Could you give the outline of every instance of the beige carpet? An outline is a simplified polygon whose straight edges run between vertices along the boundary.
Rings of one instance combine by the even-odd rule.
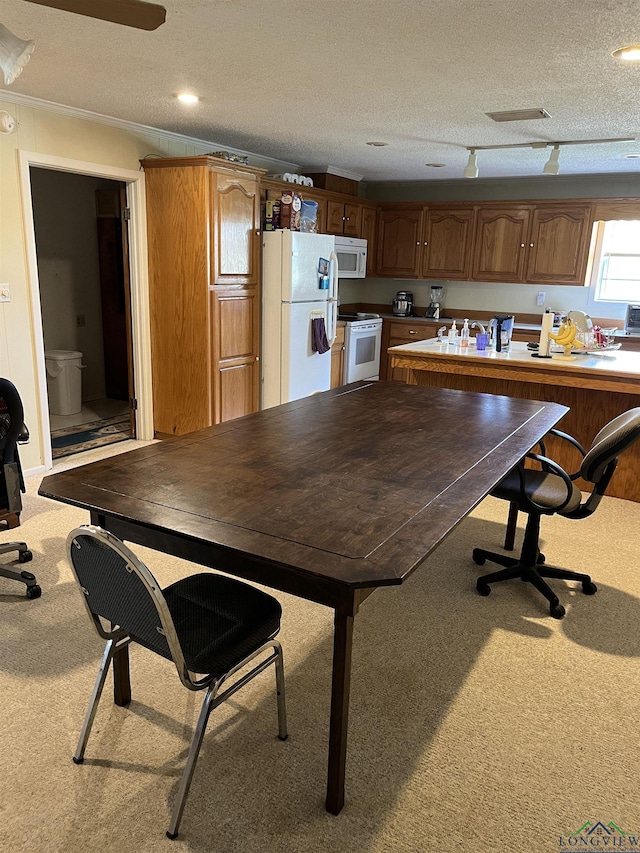
[[[177,841],[167,841],[164,834],[201,696],[186,692],[168,663],[139,648],[132,652],[133,701],[129,709],[114,707],[106,690],[82,767],[71,761],[101,651],[66,562],[64,540],[71,527],[88,520],[83,512],[36,496],[39,478],[30,479],[20,531],[34,552],[32,567],[44,591],[41,599],[30,601],[0,578],[0,849],[9,853],[203,851],[221,853],[315,853],[321,851],[388,853],[541,853],[584,848],[566,837],[589,821],[640,834],[640,797],[638,792],[640,692],[640,578],[637,541],[640,505],[606,498],[595,516],[586,521],[544,520],[546,557],[554,563],[592,571],[600,591],[591,598],[555,581],[568,614],[563,621],[552,620],[539,594],[520,582],[499,585],[487,599],[473,591],[478,569],[469,558],[473,545],[500,546],[507,506],[488,498],[403,587],[379,591],[366,602],[356,622],[346,806],[337,818],[324,811],[332,626],[331,613],[325,608],[278,593],[284,609],[282,633],[288,691],[289,741],[278,742],[271,671],[260,677],[212,716]],[[192,570],[188,564],[137,548],[163,585]],[[619,835],[615,850],[628,849]],[[1,541],[17,538],[4,532]]]

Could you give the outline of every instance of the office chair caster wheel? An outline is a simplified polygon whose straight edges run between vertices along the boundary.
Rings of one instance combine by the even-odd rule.
[[[553,618],[558,619],[562,619],[566,612],[565,608],[559,604],[557,605],[551,605],[550,609],[550,613]]]
[[[486,558],[482,550],[475,548],[472,553],[472,558],[475,563],[480,566],[485,564]]]
[[[40,598],[42,590],[40,586],[36,584],[36,585],[26,587],[26,594],[27,598],[31,599]]]
[[[477,591],[480,595],[484,596],[488,596],[490,594],[491,590],[490,586],[478,579],[476,586]]]
[[[31,561],[33,557],[33,554],[29,549],[19,552],[18,559],[20,563],[25,563]]]
[[[539,553],[536,563],[538,564],[536,565],[541,565],[545,563],[546,558],[544,554],[543,553]]]
[[[584,594],[589,595],[594,595],[597,590],[596,584],[591,581],[589,582],[583,582],[582,586],[582,590]]]

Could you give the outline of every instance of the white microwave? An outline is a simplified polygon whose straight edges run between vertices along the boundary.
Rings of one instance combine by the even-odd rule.
[[[367,243],[366,239],[337,236],[335,238],[335,253],[337,257],[338,267],[338,278],[366,278],[367,252]]]

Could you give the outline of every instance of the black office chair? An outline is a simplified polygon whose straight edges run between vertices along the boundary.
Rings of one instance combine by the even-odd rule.
[[[274,639],[280,629],[281,606],[275,598],[245,583],[211,572],[193,575],[178,581],[162,590],[146,566],[115,536],[95,526],[83,526],[72,530],[67,541],[71,565],[96,631],[107,642],[73,760],[82,764],[85,749],[111,662],[115,653],[133,641],[174,662],[181,682],[188,690],[206,690],[166,835],[172,839],[176,837],[209,716],[212,710],[275,662],[279,739],[287,739],[284,673],[281,645]],[[270,654],[218,695],[218,690],[226,680],[269,649]]]
[[[510,472],[490,494],[511,503],[528,515],[523,544],[519,559],[475,548],[471,557],[477,565],[482,565],[488,560],[506,568],[478,578],[476,588],[481,595],[489,596],[491,583],[517,578],[531,583],[549,600],[551,616],[560,620],[567,612],[543,577],[580,581],[585,594],[592,595],[598,590],[589,575],[545,565],[545,556],[539,550],[540,519],[542,515],[558,514],[571,519],[582,519],[592,514],[598,506],[616,468],[619,455],[640,438],[640,408],[634,408],[616,417],[600,430],[587,453],[572,436],[554,429],[549,433],[570,442],[583,456],[580,470],[570,476],[556,463],[546,457],[544,443],[540,442],[542,454],[530,453],[526,456],[540,463],[541,470],[526,468],[523,461]],[[594,485],[586,500],[572,481],[580,477]]]
[[[26,491],[18,453],[18,443],[26,443],[30,437],[23,420],[24,415],[21,399],[15,386],[8,379],[0,378],[0,529],[7,530],[19,526],[22,507],[21,494]],[[16,571],[11,564],[0,564],[0,576],[26,584],[26,596],[32,599],[41,596],[41,589],[32,573],[25,571]],[[24,542],[9,542],[0,545],[0,555],[18,551],[18,562],[22,564],[32,560],[32,553]]]

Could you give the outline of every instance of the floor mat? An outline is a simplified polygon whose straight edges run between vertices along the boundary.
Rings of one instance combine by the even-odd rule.
[[[128,415],[120,415],[113,417],[64,428],[52,432],[52,455],[55,459],[99,447],[126,440],[131,438],[130,420]]]

